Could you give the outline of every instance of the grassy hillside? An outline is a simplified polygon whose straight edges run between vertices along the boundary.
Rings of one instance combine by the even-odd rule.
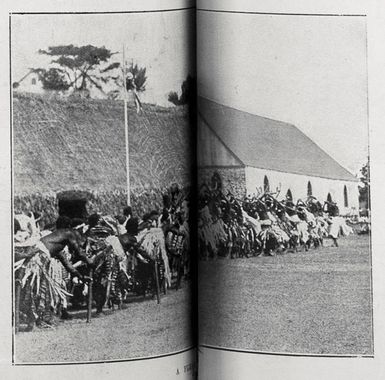
[[[83,99],[59,99],[27,94],[14,94],[13,102],[13,145],[14,195],[23,196],[36,193],[51,196],[61,190],[74,189],[103,192],[124,191],[126,184],[124,117],[122,101]],[[174,181],[183,185],[189,183],[190,159],[190,128],[185,110],[176,108],[166,108],[144,104],[144,113],[137,115],[133,106],[129,107],[130,175],[132,191],[137,194],[149,189],[162,189]]]

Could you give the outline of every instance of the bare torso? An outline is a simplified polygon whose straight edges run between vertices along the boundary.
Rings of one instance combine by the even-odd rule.
[[[50,253],[53,258],[58,254],[67,246],[70,252],[78,256],[80,252],[81,238],[80,234],[78,232],[71,229],[60,229],[53,232],[52,233],[41,238],[41,242],[46,246]]]
[[[59,229],[50,234],[45,236],[41,238],[41,241],[46,247],[49,250],[51,257],[57,258],[64,266],[69,272],[75,276],[82,277],[79,272],[75,269],[62,250],[67,246],[69,251],[72,255],[74,260],[80,260],[84,262],[88,265],[92,265],[92,261],[88,258],[87,258],[86,254],[81,252],[83,241],[82,237],[78,231],[68,228],[63,229]]]

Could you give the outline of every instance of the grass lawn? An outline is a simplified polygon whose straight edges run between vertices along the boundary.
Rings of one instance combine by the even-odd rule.
[[[331,247],[329,241],[325,242],[326,247],[308,252],[289,253],[272,257],[260,257],[234,260],[222,259],[201,262],[199,270],[199,288],[200,340],[201,344],[230,348],[268,352],[337,355],[373,355],[371,284],[370,250],[368,236],[354,236],[339,239],[340,248]]]

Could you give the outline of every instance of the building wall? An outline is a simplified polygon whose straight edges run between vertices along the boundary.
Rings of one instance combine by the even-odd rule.
[[[277,187],[281,186],[280,198],[284,198],[289,188],[294,200],[303,199],[307,199],[308,183],[310,181],[312,193],[319,201],[324,202],[327,198],[329,193],[334,202],[336,202],[342,215],[353,212],[357,214],[359,210],[358,189],[358,183],[353,181],[345,181],[274,171],[266,169],[259,169],[251,167],[246,167],[232,151],[225,146],[221,140],[205,122],[202,117],[198,117],[198,151],[199,183],[209,183],[214,172],[218,172],[222,179],[222,183],[225,190],[229,190],[240,198],[247,194],[257,193],[257,188],[263,188],[265,174],[268,178],[271,191],[275,191]],[[344,189],[346,185],[347,199],[348,204],[345,208]]]
[[[19,85],[16,89],[16,91],[21,92],[26,92],[39,94],[43,94],[45,91],[40,80],[38,75],[35,73],[30,73],[29,75],[24,78],[20,83],[19,81]]]
[[[329,193],[338,206],[342,215],[351,212],[358,213],[359,208],[358,191],[358,182],[342,181],[316,177],[305,176],[301,175],[255,168],[249,167],[245,167],[245,176],[246,190],[247,194],[252,194],[257,192],[257,188],[263,188],[265,175],[269,182],[270,190],[275,191],[277,187],[281,187],[279,198],[284,198],[289,188],[290,189],[294,200],[303,199],[307,198],[308,183],[310,180],[312,191],[312,195],[316,197],[321,203],[326,200]],[[346,186],[347,192],[348,207],[345,207],[344,200],[344,186]]]
[[[243,164],[234,155],[221,141],[205,123],[199,116],[198,121],[198,140],[197,144],[198,150],[198,155],[197,159],[198,163],[198,166],[239,166]]]
[[[220,176],[222,181],[222,185],[225,191],[229,191],[238,198],[243,198],[246,194],[246,185],[245,168],[241,167],[226,167],[228,168],[220,167],[200,167],[198,170],[198,183],[200,187],[203,184],[210,184],[211,178],[216,171]]]

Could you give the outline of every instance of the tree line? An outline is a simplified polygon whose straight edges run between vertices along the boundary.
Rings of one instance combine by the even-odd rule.
[[[95,88],[108,98],[117,99],[125,85],[127,91],[133,91],[140,93],[146,90],[147,81],[146,68],[133,63],[129,64],[125,63],[125,68],[119,61],[113,61],[113,57],[120,52],[114,52],[104,46],[98,47],[92,45],[76,46],[71,44],[65,45],[50,46],[46,50],[40,49],[39,53],[52,58],[47,68],[34,68],[30,71],[37,73],[42,84],[44,90],[56,91],[64,93],[72,90],[74,94],[78,93],[90,97],[89,92],[91,88]],[[169,102],[175,105],[185,105],[195,100],[196,92],[196,80],[189,74],[181,86],[181,92],[179,96],[177,92],[173,91],[168,94],[168,98]]]

